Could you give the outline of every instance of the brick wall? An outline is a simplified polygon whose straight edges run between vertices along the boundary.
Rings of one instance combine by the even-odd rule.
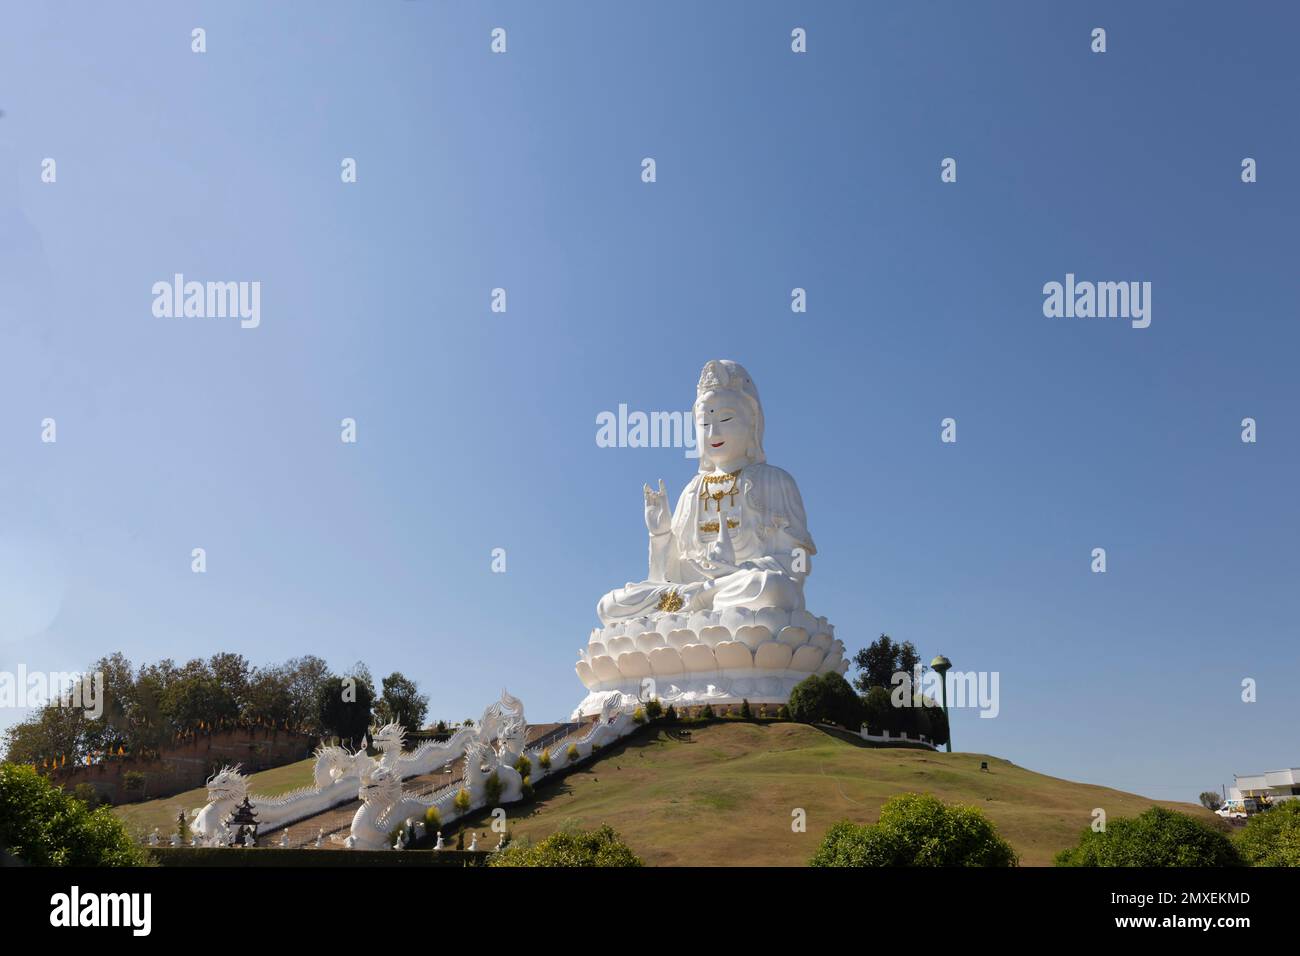
[[[113,804],[134,802],[169,796],[202,786],[215,770],[225,764],[242,764],[245,773],[276,767],[303,759],[310,755],[318,741],[316,737],[289,731],[256,727],[201,734],[165,750],[157,760],[139,760],[127,757],[113,758],[91,766],[78,766],[51,772],[50,779],[70,791],[81,783],[90,784],[103,797]],[[125,785],[125,775],[133,771],[144,774],[143,790],[129,791]]]

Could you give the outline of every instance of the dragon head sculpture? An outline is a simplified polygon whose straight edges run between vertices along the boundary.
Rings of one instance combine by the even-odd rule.
[[[247,794],[248,786],[248,778],[242,774],[241,765],[237,764],[233,766],[225,766],[207,780],[206,787],[208,792],[209,802],[222,803],[233,802],[238,803],[243,801]]]
[[[383,808],[393,805],[401,798],[401,778],[398,772],[381,764],[376,764],[362,773],[358,797],[363,803],[376,805]]]

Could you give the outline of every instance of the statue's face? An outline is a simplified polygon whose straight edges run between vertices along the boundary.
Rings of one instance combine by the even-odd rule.
[[[720,389],[707,392],[697,400],[695,407],[695,421],[700,450],[720,468],[730,470],[747,461],[753,438],[753,422],[748,403],[742,395],[732,390]]]

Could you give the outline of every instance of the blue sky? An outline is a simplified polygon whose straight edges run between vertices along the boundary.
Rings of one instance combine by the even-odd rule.
[[[792,3],[613,4],[381,2],[20,5],[5,10],[0,58],[0,669],[69,670],[118,649],[137,662],[237,651],[262,664],[306,653],[417,678],[438,717],[473,716],[506,685],[538,720],[563,718],[585,694],[571,667],[602,592],[646,573],[640,484],[664,477],[674,497],[695,468],[680,450],[597,448],[595,415],[607,409],[689,409],[700,366],[711,357],[744,362],[765,401],[768,458],[799,481],[820,553],[806,595],[853,651],[884,631],[962,669],[1000,672],[1001,715],[953,714],[954,743],[1052,774],[1183,800],[1245,772],[1296,765],[1297,598],[1296,253],[1296,12],[1286,4]],[[261,323],[153,317],[151,284],[180,272],[192,279],[262,282]],[[1043,317],[1043,283],[1079,279],[1152,282],[1152,324]],[[339,442],[341,418],[358,420],[357,445]],[[808,54],[789,52],[794,26],[808,29]],[[1108,573],[1089,573],[1092,548],[1107,548]],[[957,444],[939,442],[939,421],[957,418]],[[1244,416],[1259,421],[1258,444],[1239,441]],[[340,183],[342,157],[358,160],[358,183]],[[208,573],[190,573],[191,548],[207,549]],[[808,289],[808,313],[790,313],[793,287]],[[508,53],[491,54],[489,32],[507,29]],[[958,160],[958,182],[939,182],[942,158]],[[1094,26],[1107,28],[1108,52],[1089,52]],[[1259,182],[1239,181],[1245,156],[1258,160]],[[39,441],[43,418],[57,419],[58,443]],[[209,52],[191,53],[190,29],[202,26]],[[488,311],[496,286],[509,294],[506,314]],[[57,184],[40,182],[43,158],[57,160]],[[640,182],[645,156],[656,158],[658,182]],[[489,569],[495,547],[507,549],[507,573]],[[1240,701],[1246,677],[1258,680],[1258,702]]]

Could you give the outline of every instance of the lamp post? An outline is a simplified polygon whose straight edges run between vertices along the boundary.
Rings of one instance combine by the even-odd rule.
[[[952,666],[950,660],[942,655],[934,657],[930,665],[931,669],[939,674],[941,679],[942,704],[948,728],[948,738],[946,746],[947,752],[952,753],[951,738],[951,725],[948,712],[946,693],[946,673]]]

